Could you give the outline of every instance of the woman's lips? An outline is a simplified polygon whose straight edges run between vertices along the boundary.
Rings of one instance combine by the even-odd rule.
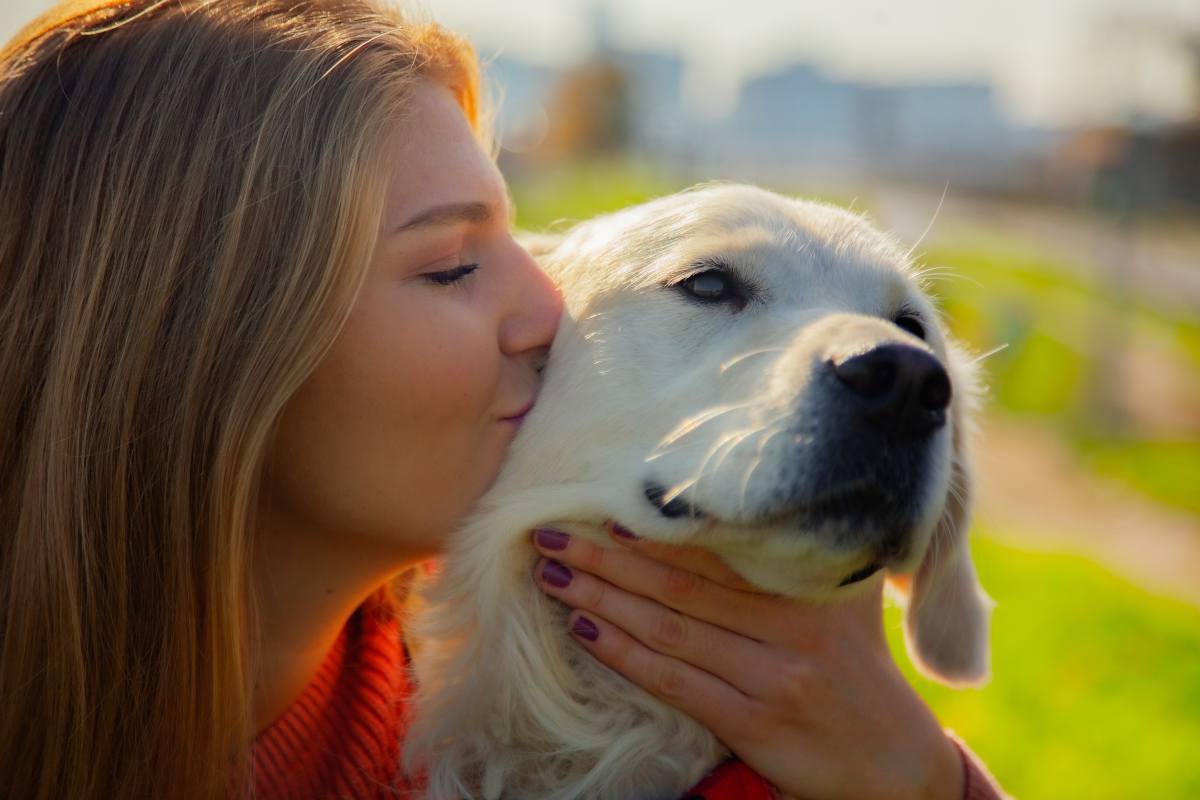
[[[502,418],[502,421],[514,422],[518,423],[525,417],[535,404],[535,400],[530,400],[523,408],[513,415]]]

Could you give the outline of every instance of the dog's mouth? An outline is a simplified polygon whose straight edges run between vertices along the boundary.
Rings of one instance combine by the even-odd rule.
[[[809,524],[837,519],[863,523],[869,518],[877,519],[886,516],[894,500],[877,489],[869,487],[855,487],[850,491],[841,491],[816,499],[805,505],[804,510],[785,515],[803,520]],[[643,495],[663,516],[674,519],[685,518],[696,520],[713,519],[712,515],[693,502],[682,493],[678,493],[669,500],[665,499],[669,490],[650,479],[643,483]],[[848,575],[836,585],[840,588],[864,581],[886,566],[885,559],[878,559]],[[897,540],[893,539],[890,549],[898,551]]]
[[[705,519],[711,517],[708,513],[684,497],[680,494],[668,501],[663,500],[668,490],[653,481],[645,481],[643,485],[643,491],[646,498],[663,516],[674,519],[684,517],[695,519]]]
[[[880,563],[874,563],[851,574],[842,580],[838,585],[839,588],[847,586],[864,580],[870,577],[883,568],[884,565]]]
[[[871,483],[865,483],[807,499],[796,508],[763,516],[753,522],[757,524],[773,524],[794,518],[809,526],[815,526],[836,520],[848,519],[860,523],[890,520],[897,512],[897,499]],[[668,490],[654,480],[645,480],[643,484],[643,494],[650,503],[663,516],[674,519],[686,517],[699,520],[718,517],[701,507],[683,493],[677,493],[667,501]],[[738,524],[748,524],[745,519]]]

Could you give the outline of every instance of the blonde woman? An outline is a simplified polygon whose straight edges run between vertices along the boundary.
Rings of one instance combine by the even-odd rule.
[[[554,287],[510,235],[506,187],[487,153],[475,57],[464,41],[433,25],[411,23],[361,0],[92,0],[63,4],[26,28],[0,54],[0,794],[14,798],[386,797],[406,794],[412,783],[397,767],[407,687],[398,606],[407,571],[437,553],[444,538],[491,483],[538,384],[563,304]],[[776,605],[776,623],[803,614],[817,626],[854,626],[845,646],[761,656],[790,659],[811,677],[762,688],[774,708],[753,738],[729,734],[728,745],[754,768],[722,767],[743,786],[722,796],[752,796],[772,784],[802,796],[962,797],[981,790],[984,774],[940,728],[888,659],[876,606],[837,614]],[[631,547],[638,564],[715,575],[695,554]],[[741,712],[704,684],[687,703],[716,731]],[[645,650],[631,640],[614,638],[595,652],[639,682]],[[697,598],[728,589],[700,577]]]

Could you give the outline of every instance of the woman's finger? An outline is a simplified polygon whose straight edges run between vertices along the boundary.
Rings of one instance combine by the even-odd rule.
[[[747,695],[761,698],[776,695],[779,681],[787,680],[788,666],[775,657],[770,647],[740,634],[687,615],[640,595],[634,594],[584,572],[576,572],[560,562],[541,558],[535,568],[535,574],[544,591],[574,609],[591,612],[610,622],[654,651],[684,661],[733,685]]]
[[[772,607],[781,601],[770,595],[730,588],[689,570],[664,563],[642,554],[623,549],[602,547],[579,537],[571,537],[562,532],[540,529],[534,532],[533,543],[543,555],[593,575],[630,592],[650,598],[685,614],[755,639],[767,640],[778,637],[777,610]],[[794,614],[791,626],[802,625],[803,614]]]
[[[730,588],[746,591],[759,591],[734,571],[719,557],[703,548],[684,544],[669,544],[641,538],[614,520],[606,524],[613,539],[633,551],[641,553],[657,560],[702,576]]]
[[[687,663],[653,651],[609,621],[591,612],[572,611],[567,620],[568,629],[577,641],[602,662],[662,701],[680,710],[706,727],[721,740],[743,741],[753,734],[754,722],[761,704],[719,678]]]

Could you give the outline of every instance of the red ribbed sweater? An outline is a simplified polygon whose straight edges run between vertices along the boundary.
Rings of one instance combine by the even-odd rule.
[[[253,747],[256,797],[260,800],[373,800],[408,796],[413,787],[399,769],[399,744],[402,737],[402,716],[410,691],[406,676],[407,659],[394,610],[377,595],[354,612],[320,667],[315,679],[282,715],[256,737]],[[777,795],[768,783],[738,760],[730,760],[719,766],[687,795],[688,800],[771,800]],[[1000,800],[1002,795],[987,772],[958,739],[951,735],[962,756],[966,781],[964,800]]]

